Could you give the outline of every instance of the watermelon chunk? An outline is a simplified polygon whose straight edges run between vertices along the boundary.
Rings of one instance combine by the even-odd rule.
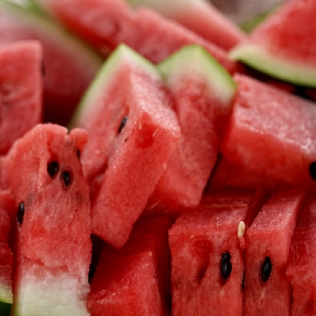
[[[232,114],[226,132],[221,151],[225,160],[247,172],[253,172],[262,177],[263,181],[270,179],[279,185],[305,187],[314,191],[316,187],[315,179],[316,141],[315,137],[316,119],[316,108],[314,103],[271,87],[248,77],[236,74],[235,79],[238,85],[237,93],[235,97]]]
[[[83,176],[81,164],[76,153],[82,151],[87,139],[86,132],[79,130],[74,130],[68,135],[66,128],[55,125],[47,124],[34,127],[14,144],[7,155],[1,160],[1,187],[11,189],[15,198],[15,219],[17,226],[17,239],[15,247],[15,259],[13,277],[13,307],[12,315],[36,316],[43,315],[80,315],[84,316],[88,315],[87,304],[87,298],[89,290],[88,275],[91,253],[89,188]]]
[[[244,270],[244,240],[243,236],[245,225],[249,225],[251,220],[258,210],[262,202],[262,196],[248,192],[238,192],[232,193],[228,191],[211,195],[204,199],[200,206],[181,215],[169,231],[169,238],[172,260],[172,315],[243,315],[243,299],[242,286]]]
[[[122,249],[118,250],[108,246],[104,247],[95,275],[92,281],[91,290],[89,297],[89,308],[91,316],[110,315],[168,315],[167,305],[168,295],[170,295],[170,258],[168,242],[168,230],[171,226],[173,221],[168,216],[161,216],[155,218],[143,220],[136,223],[129,239]]]
[[[43,48],[44,82],[44,120],[61,124],[67,124],[84,91],[85,91],[102,63],[101,58],[83,43],[39,11],[25,6],[23,8],[7,1],[0,0],[0,44],[21,40],[36,40],[40,42]]]
[[[199,204],[205,186],[216,161],[222,135],[228,121],[236,88],[236,84],[224,69],[202,48],[196,45],[189,45],[169,57],[158,66],[173,99],[173,107],[177,115],[181,131],[180,143],[168,162],[167,168],[157,185],[150,201],[150,205],[166,204],[169,209],[175,209],[180,206],[193,206]]]
[[[168,56],[182,47],[194,43],[199,44],[209,51],[211,55],[225,67],[229,72],[233,73],[239,69],[239,65],[228,58],[226,52],[214,44],[209,42],[190,31],[184,27],[163,17],[150,9],[142,8],[135,10],[130,9],[127,3],[123,0],[69,0],[61,2],[58,0],[37,0],[45,9],[72,30],[90,43],[100,51],[107,55],[121,43],[124,43],[154,63],[159,63]]]
[[[280,79],[296,84],[305,86],[316,87],[316,50],[315,35],[316,23],[315,19],[316,3],[314,0],[292,0],[286,2],[276,13],[270,16],[263,22],[250,34],[249,39],[239,45],[232,50],[231,55],[233,59],[239,60],[260,71]]]
[[[42,90],[43,82],[41,70],[42,64],[42,49],[40,44],[35,41],[21,41],[0,46],[0,120],[0,155],[5,155],[15,140],[22,136],[29,130],[42,121]]]
[[[316,265],[316,216],[315,218],[316,211],[316,202],[315,198],[311,198],[306,204],[299,219],[295,232],[291,247],[289,263],[286,273],[292,286],[293,300],[291,310],[291,315],[294,316],[302,315],[311,316],[316,314],[316,303],[315,276],[313,267]]]
[[[85,96],[73,121],[73,125],[85,128],[90,136],[90,140],[82,156],[85,174],[92,187],[92,221],[94,234],[117,247],[121,247],[127,240],[133,225],[145,207],[148,199],[154,190],[155,186],[166,167],[167,162],[177,145],[180,135],[178,122],[175,114],[171,108],[171,101],[164,86],[160,75],[155,67],[149,62],[122,43],[109,58],[102,68],[97,77]]]
[[[290,315],[291,299],[291,287],[285,273],[289,257],[289,253],[299,212],[301,209],[305,195],[302,191],[287,190],[274,193],[267,203],[261,209],[246,233],[245,266],[244,299],[244,315]]]

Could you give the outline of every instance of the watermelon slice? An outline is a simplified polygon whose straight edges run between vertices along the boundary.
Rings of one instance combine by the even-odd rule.
[[[227,191],[211,195],[204,199],[200,206],[193,210],[188,211],[179,217],[169,232],[169,238],[172,260],[172,315],[243,315],[243,299],[242,286],[244,270],[244,261],[243,256],[244,242],[243,233],[262,203],[262,196],[248,192],[231,192]]]
[[[15,247],[15,260],[13,276],[13,308],[12,315],[36,316],[43,315],[69,316],[73,315],[84,316],[89,315],[87,308],[87,298],[89,290],[88,273],[91,253],[89,188],[83,176],[77,153],[82,150],[87,140],[86,132],[79,130],[74,130],[68,135],[66,129],[56,125],[38,125],[17,141],[11,148],[9,152],[1,161],[1,187],[11,189],[15,198],[17,233],[17,241]]]
[[[158,66],[173,99],[174,109],[177,115],[181,131],[181,137],[179,145],[169,161],[165,172],[159,181],[151,198],[150,204],[155,205],[161,203],[167,205],[169,209],[175,209],[179,206],[193,206],[199,204],[205,186],[216,161],[222,135],[228,121],[236,88],[236,84],[224,69],[202,48],[196,45],[189,45],[169,57]]]
[[[41,70],[42,64],[42,52],[41,45],[35,41],[23,41],[0,46],[0,139],[0,155],[6,154],[13,142],[37,124],[41,122],[42,118],[42,90],[43,82]]]
[[[102,61],[100,57],[80,41],[68,32],[63,29],[53,21],[39,11],[18,6],[4,0],[0,0],[0,43],[6,43],[19,40],[29,40],[31,39],[40,41],[43,47],[45,75],[44,82],[44,117],[45,121],[56,122],[62,124],[67,124],[73,111],[85,90],[88,86],[101,65]]]
[[[261,209],[246,233],[245,266],[244,299],[244,315],[290,315],[291,299],[291,287],[285,273],[289,256],[290,248],[299,212],[302,206],[305,195],[302,191],[287,190],[274,193],[267,203]]]
[[[82,101],[73,121],[73,126],[84,127],[90,135],[90,140],[82,155],[82,159],[85,174],[92,187],[92,213],[93,233],[116,247],[121,247],[127,240],[133,225],[145,207],[148,199],[166,167],[166,163],[177,146],[180,135],[179,127],[175,113],[171,110],[171,102],[157,70],[152,64],[123,44],[109,57]]]
[[[302,315],[311,316],[316,314],[316,301],[315,276],[313,267],[315,266],[316,262],[316,201],[314,197],[307,202],[298,222],[291,247],[289,264],[286,273],[290,281],[292,286],[293,300],[291,310],[291,316],[297,316]]]
[[[139,221],[135,225],[128,242],[124,245],[122,249],[118,250],[108,246],[104,247],[95,275],[92,281],[91,290],[89,297],[89,308],[91,316],[108,315],[146,315],[150,316],[155,315],[168,315],[166,300],[170,294],[170,264],[168,240],[168,230],[171,226],[173,221],[168,216],[161,216],[155,218]]]
[[[128,0],[129,3],[133,8],[148,7],[158,12],[167,18],[172,19],[196,33],[211,42],[226,50],[233,48],[236,44],[245,39],[245,35],[236,25],[213,6],[209,1],[201,0],[172,0],[167,2],[158,0]]]
[[[58,0],[37,0],[45,9],[68,27],[106,55],[121,43],[124,43],[154,63],[158,63],[177,50],[184,46],[194,43],[201,45],[209,51],[211,55],[223,65],[229,72],[233,73],[239,69],[238,64],[229,59],[225,51],[178,24],[167,19],[147,8],[141,8],[137,10],[132,10],[124,0],[65,0],[62,2]]]
[[[248,77],[236,74],[235,79],[238,85],[238,89],[236,94],[232,113],[221,150],[225,160],[247,172],[252,172],[261,176],[264,182],[269,179],[280,185],[288,185],[305,187],[314,191],[316,187],[315,176],[316,146],[315,132],[316,126],[316,108],[314,103],[271,87]]]
[[[315,18],[316,4],[315,0],[292,0],[287,2],[274,14],[268,18],[262,23],[250,34],[249,39],[234,48],[231,53],[231,57],[236,60],[239,60],[254,68],[277,78],[296,84],[305,86],[316,87],[316,49],[315,36],[316,22]]]

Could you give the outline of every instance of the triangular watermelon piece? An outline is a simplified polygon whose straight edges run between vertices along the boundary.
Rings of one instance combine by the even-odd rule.
[[[233,59],[239,60],[252,67],[260,71],[280,79],[300,85],[316,87],[316,43],[315,36],[316,22],[315,18],[316,4],[315,0],[292,0],[286,2],[281,8],[263,22],[250,34],[249,39],[239,45],[232,50],[231,55]]]
[[[1,187],[11,189],[15,199],[15,223],[17,227],[17,240],[14,248],[15,258],[13,277],[13,315],[35,316],[40,315],[77,315],[88,316],[87,299],[89,290],[88,275],[91,253],[89,188],[83,176],[81,164],[78,156],[87,140],[86,132],[79,130],[75,130],[68,134],[65,128],[55,125],[46,125],[38,125],[17,141],[6,156],[1,160]]]

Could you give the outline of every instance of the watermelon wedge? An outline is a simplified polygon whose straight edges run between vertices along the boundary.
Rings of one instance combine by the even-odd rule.
[[[256,69],[277,78],[299,85],[316,87],[316,50],[315,35],[316,23],[315,19],[316,3],[314,0],[292,0],[287,2],[274,14],[270,16],[256,28],[250,35],[248,39],[235,47],[231,52],[230,56],[235,60],[239,60]]]
[[[58,0],[36,0],[40,5],[75,33],[79,35],[90,43],[102,53],[107,56],[109,52],[113,51],[120,43],[124,43],[148,59],[155,64],[160,62],[168,56],[182,47],[194,43],[199,44],[209,51],[212,56],[218,61],[232,74],[239,69],[239,65],[228,58],[226,52],[214,44],[206,40],[178,24],[163,17],[157,13],[147,8],[141,8],[133,11],[124,0],[65,0],[62,2]]]
[[[156,68],[141,56],[123,44],[116,49],[103,66],[81,103],[71,125],[85,128],[90,136],[90,140],[82,155],[84,172],[92,187],[92,221],[94,234],[117,247],[121,247],[127,240],[133,225],[145,207],[148,199],[165,169],[169,159],[178,144],[180,133],[178,122],[175,114],[171,108],[171,102],[161,77]]]
[[[22,7],[4,0],[0,0],[0,44],[21,40],[38,40],[41,44],[43,48],[45,78],[44,79],[44,117],[45,121],[53,122],[63,124],[67,124],[83,93],[90,83],[102,63],[102,59],[94,52],[79,40],[62,28],[56,23],[38,10],[26,6]]]
[[[262,208],[246,232],[245,265],[244,298],[244,315],[290,315],[291,299],[291,287],[285,273],[289,257],[290,248],[298,216],[303,204],[305,196],[304,192],[300,191],[287,190],[274,193],[268,201]]]
[[[0,139],[0,155],[5,155],[15,140],[22,136],[29,130],[42,121],[42,101],[43,79],[41,70],[43,61],[42,50],[40,43],[36,41],[22,41],[13,43],[0,45]]]
[[[230,115],[232,102],[236,89],[236,85],[225,69],[214,60],[204,49],[197,45],[190,45],[178,51],[157,66],[160,71],[173,99],[173,107],[177,115],[181,131],[180,143],[168,162],[167,168],[157,185],[149,203],[153,205],[166,204],[169,209],[175,209],[180,206],[188,207],[198,205],[201,199],[205,185],[216,162],[222,136]]]
[[[13,276],[13,298],[12,315],[37,316],[49,315],[68,316],[72,315],[85,316],[89,315],[87,308],[87,298],[89,290],[88,275],[91,253],[89,188],[83,176],[81,164],[76,153],[82,151],[87,139],[86,132],[79,130],[74,130],[68,135],[66,128],[51,124],[35,126],[14,144],[7,155],[1,161],[1,187],[11,189],[15,199],[15,222],[17,226],[17,240],[14,248],[15,256]]]

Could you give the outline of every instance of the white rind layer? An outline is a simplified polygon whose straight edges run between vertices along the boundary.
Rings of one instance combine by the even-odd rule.
[[[0,302],[11,304],[12,304],[13,300],[12,288],[10,286],[6,285],[1,282],[1,277],[0,279]]]
[[[62,272],[57,275],[51,273],[47,269],[44,273],[43,269],[38,275],[23,275],[16,286],[14,297],[14,302],[12,308],[12,316],[89,316],[90,314],[87,307],[87,298],[89,290],[88,281],[86,285],[82,285],[77,279],[66,272]]]

